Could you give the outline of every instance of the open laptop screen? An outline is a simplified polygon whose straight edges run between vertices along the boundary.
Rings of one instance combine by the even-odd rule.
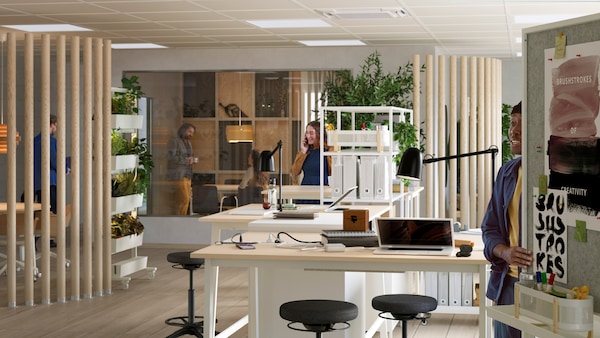
[[[434,247],[453,247],[453,232],[451,219],[417,218],[377,218],[377,227],[380,247],[385,248],[404,248],[408,249],[415,248],[419,248],[426,249]]]

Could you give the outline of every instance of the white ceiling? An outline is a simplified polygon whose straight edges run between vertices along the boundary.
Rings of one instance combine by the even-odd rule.
[[[142,42],[159,44],[171,48],[278,47],[301,47],[297,40],[340,39],[360,39],[369,46],[376,47],[412,45],[429,45],[438,47],[441,53],[453,55],[473,55],[503,58],[514,58],[521,49],[521,44],[516,42],[524,28],[542,23],[522,24],[515,23],[515,15],[566,15],[574,17],[600,13],[600,1],[476,0],[127,0],[0,0],[0,25],[69,23],[91,29],[91,33],[77,32],[81,36],[91,36],[109,39],[114,43]],[[403,7],[410,16],[400,18],[361,20],[326,19],[317,10],[369,8],[392,8]],[[325,20],[332,25],[326,28],[262,29],[246,23],[246,20],[291,19],[319,19]]]

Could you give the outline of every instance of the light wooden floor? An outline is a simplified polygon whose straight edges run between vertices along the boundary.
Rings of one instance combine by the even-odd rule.
[[[112,294],[91,299],[46,305],[40,305],[40,292],[36,291],[37,305],[30,307],[23,306],[22,294],[18,296],[19,302],[17,308],[7,308],[6,277],[0,275],[0,337],[158,337],[164,337],[175,331],[175,327],[168,326],[163,322],[167,318],[187,314],[187,292],[189,277],[187,270],[174,270],[166,260],[166,255],[170,252],[187,250],[183,248],[147,248],[143,247],[138,250],[139,255],[148,256],[148,265],[159,268],[154,279],[147,279],[144,271],[134,274],[128,290],[122,290],[120,282],[113,282]],[[220,273],[217,329],[222,330],[247,313],[247,271],[242,268],[221,268]],[[462,315],[434,314],[426,327],[418,324],[417,320],[409,322],[409,337],[458,337],[463,338],[478,337],[477,315]],[[198,315],[202,314],[203,295],[202,286],[204,270],[199,270],[194,274],[196,293],[196,310]],[[247,330],[243,329],[231,337],[240,338],[247,338]],[[394,336],[401,337],[400,327],[395,329]]]

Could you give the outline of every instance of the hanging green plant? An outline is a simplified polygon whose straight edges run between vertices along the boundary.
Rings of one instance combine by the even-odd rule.
[[[121,78],[122,88],[126,90],[123,92],[115,92],[112,98],[112,114],[120,114],[131,115],[138,114],[137,102],[144,94],[141,90],[138,80],[138,76],[133,75],[129,78],[125,77]]]

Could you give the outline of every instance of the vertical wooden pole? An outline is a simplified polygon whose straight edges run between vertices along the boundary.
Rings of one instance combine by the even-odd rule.
[[[103,62],[102,66],[103,72],[103,94],[102,92],[104,121],[102,130],[103,138],[103,198],[103,232],[104,236],[103,241],[103,263],[104,261],[103,274],[104,279],[103,286],[103,293],[107,294],[111,293],[112,278],[111,267],[112,263],[111,254],[111,163],[111,105],[112,100],[111,89],[111,40],[105,40],[103,44]]]
[[[24,47],[24,98],[24,118],[25,122],[24,135],[24,181],[25,201],[25,248],[26,252],[34,252],[35,246],[33,235],[34,222],[33,201],[34,184],[33,183],[33,171],[34,107],[34,36],[30,33],[26,33]],[[34,306],[34,268],[35,258],[31,255],[27,255],[25,263],[25,271],[24,275],[25,281],[25,306]]]
[[[449,126],[448,131],[448,155],[458,155],[457,147],[458,139],[457,127],[458,129],[457,108],[457,87],[458,83],[457,72],[457,56],[450,56],[449,61],[449,85],[450,89],[449,98],[449,118],[448,122]],[[449,214],[445,215],[457,221],[457,166],[458,160],[453,160],[449,162],[449,168],[448,185],[449,189],[448,198]]]
[[[42,197],[41,230],[40,238],[41,246],[41,254],[40,267],[43,272],[41,280],[41,284],[42,304],[50,304],[50,279],[51,275],[49,255],[50,251],[50,234],[49,230],[50,214],[50,186],[51,182],[50,177],[50,129],[49,131],[51,110],[50,107],[50,38],[49,34],[42,34],[41,59],[41,105],[40,110],[41,116],[40,120],[41,140],[41,185]],[[26,251],[28,253],[33,251]]]
[[[82,176],[86,178],[83,182],[83,232],[82,255],[82,288],[83,298],[92,298],[92,238],[93,208],[92,177],[93,155],[92,150],[93,136],[92,120],[93,116],[92,95],[92,42],[91,38],[83,38],[83,118],[84,122],[83,133],[83,159],[84,163]]]
[[[469,119],[470,129],[469,153],[477,150],[477,139],[478,135],[477,126],[477,114],[479,95],[478,96],[479,88],[477,83],[479,70],[478,66],[479,60],[477,57],[471,57],[470,68],[470,102],[469,111],[470,117]],[[469,224],[473,225],[477,223],[477,161],[477,157],[471,157],[469,160],[469,184],[470,188],[469,205],[474,207],[469,209]]]
[[[65,81],[66,77],[66,40],[64,35],[58,35],[56,42],[56,112],[58,124],[56,139],[57,139],[57,194],[56,237],[56,280],[57,302],[66,303],[66,269],[65,265],[66,251],[66,243],[65,228],[63,225],[66,221],[66,131],[68,127],[66,123],[66,85]]]
[[[438,58],[437,81],[438,86],[437,105],[438,103],[437,112],[438,116],[437,135],[438,139],[437,152],[434,157],[442,157],[446,156],[447,139],[446,118],[446,76],[445,56],[439,54]],[[436,217],[445,217],[446,213],[446,168],[448,164],[448,161],[440,161],[436,163],[437,167],[438,177],[436,182],[437,188],[437,203],[438,201]]]
[[[465,56],[461,56],[460,59],[460,120],[460,145],[461,153],[469,151],[469,140],[470,136],[469,123],[469,109],[470,101],[475,101],[473,96],[469,101],[469,77],[468,58]],[[470,199],[470,187],[469,182],[470,178],[469,171],[469,158],[465,157],[460,159],[460,222],[463,224],[470,224],[469,218],[470,210],[469,197]]]
[[[7,101],[8,133],[7,172],[7,177],[16,177],[16,167],[17,163],[16,158],[16,38],[14,33],[7,33],[7,64],[5,69],[5,73],[7,87],[6,96]],[[16,179],[9,179],[7,182],[6,192],[7,200],[7,236],[8,240],[7,245],[7,295],[8,307],[12,308],[16,307],[16,206]]]
[[[103,246],[102,244],[104,223],[103,214],[103,194],[104,190],[103,185],[102,165],[103,147],[103,135],[102,131],[103,125],[102,92],[103,88],[102,75],[102,52],[101,39],[93,39],[93,66],[92,70],[93,86],[93,110],[94,114],[93,129],[93,134],[95,147],[93,147],[94,157],[93,181],[94,183],[93,192],[94,210],[97,210],[94,214],[93,230],[94,238],[97,244],[93,246],[93,277],[93,296],[102,296],[103,284],[102,270]]]
[[[71,204],[72,208],[70,228],[70,243],[71,247],[70,254],[71,266],[70,270],[71,300],[77,301],[80,299],[81,291],[80,250],[81,245],[80,238],[80,230],[81,186],[79,178],[81,174],[80,147],[80,138],[81,122],[80,115],[81,111],[80,106],[80,64],[81,60],[80,55],[80,38],[76,36],[71,38],[70,59],[71,70],[70,79],[70,99],[71,121],[71,156],[71,178]]]
[[[434,64],[433,55],[427,55],[426,60],[426,120],[426,135],[434,135],[433,107],[434,91],[433,92],[434,75]],[[426,214],[429,218],[434,216],[434,204],[432,203],[436,198],[434,191],[434,184],[426,184],[425,190],[426,192],[425,197],[427,202],[426,205]],[[433,182],[434,177],[433,176],[434,172],[432,164],[425,167],[426,177],[426,182]],[[426,141],[425,152],[427,154],[431,154],[434,152],[433,145],[434,140],[433,137],[428,137]]]

